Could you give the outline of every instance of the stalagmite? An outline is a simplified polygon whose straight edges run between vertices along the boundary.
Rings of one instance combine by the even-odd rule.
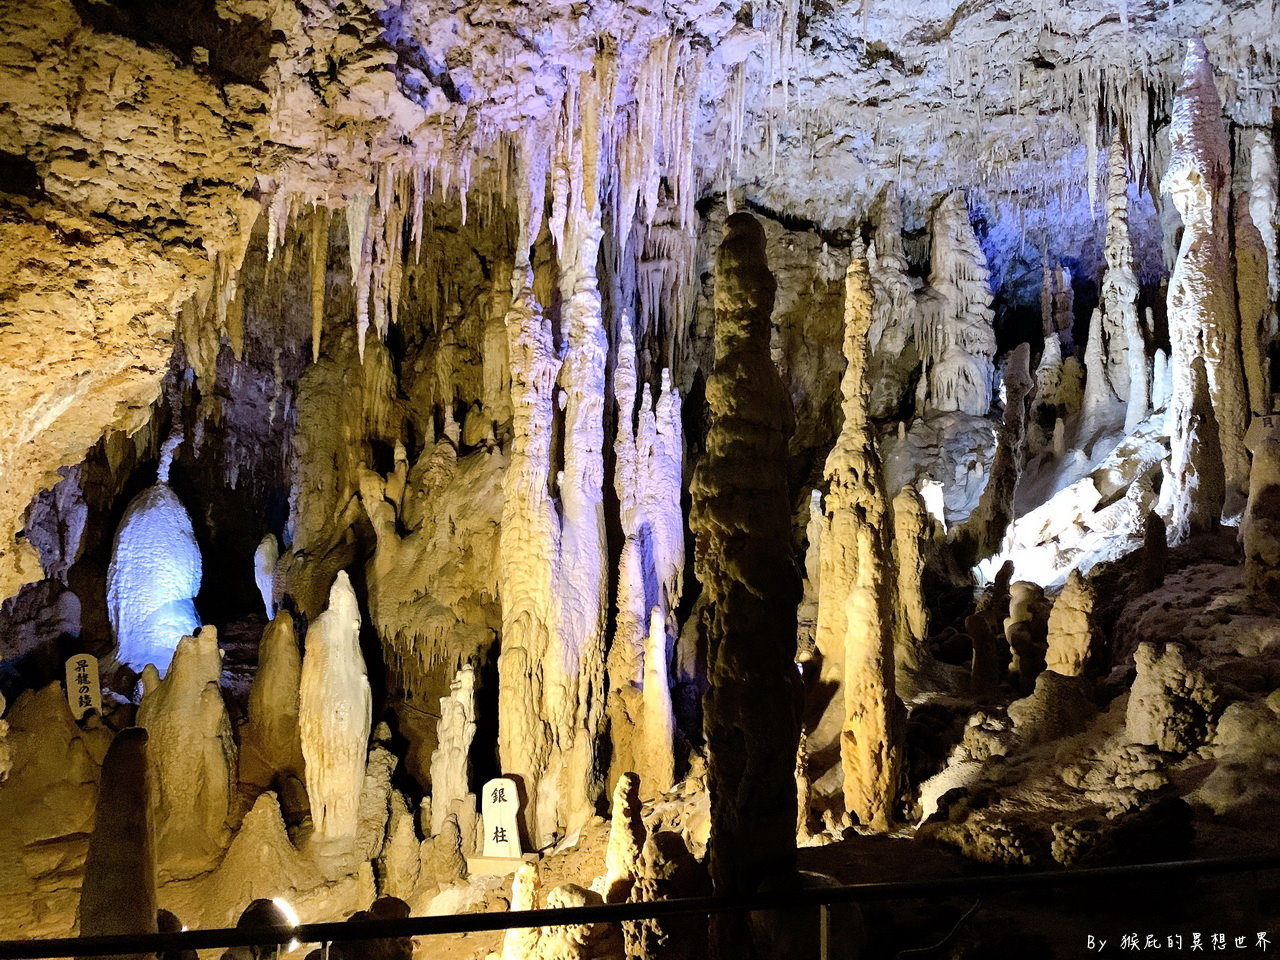
[[[1168,415],[1174,469],[1167,491],[1162,490],[1162,503],[1171,515],[1170,534],[1176,544],[1186,537],[1192,478],[1212,468],[1195,457],[1189,425],[1196,418],[1193,361],[1200,357],[1213,409],[1202,413],[1216,420],[1228,494],[1241,498],[1248,481],[1248,460],[1243,440],[1246,423],[1246,401],[1239,349],[1239,323],[1234,294],[1234,274],[1229,243],[1229,148],[1222,121],[1222,108],[1203,42],[1188,40],[1181,82],[1174,99],[1170,131],[1170,157],[1161,188],[1170,195],[1185,227],[1168,290],[1168,317],[1171,346],[1172,391]]]
[[[450,687],[450,695],[441,698],[436,750],[432,754],[430,766],[431,788],[431,835],[439,834],[458,803],[468,803],[473,810],[475,802],[469,786],[470,765],[469,756],[476,729],[475,670],[471,664],[465,664],[458,671]]]
[[[928,407],[942,411],[955,411],[984,416],[990,407],[994,376],[995,339],[987,262],[970,223],[964,195],[953,191],[938,205],[931,220],[932,248],[928,291],[922,301],[920,320],[927,371]]]
[[[1129,200],[1124,144],[1118,130],[1113,138],[1108,157],[1107,229],[1105,247],[1106,270],[1102,279],[1103,322],[1107,376],[1112,392],[1117,399],[1126,402],[1125,432],[1131,431],[1147,416],[1150,390],[1144,338],[1137,308],[1139,288],[1129,228]]]
[[[143,673],[144,695],[137,714],[137,725],[147,730],[157,837],[157,860],[162,872],[175,876],[189,876],[209,866],[229,838],[228,819],[236,766],[236,751],[229,719],[219,685],[222,668],[222,657],[214,627],[202,627],[196,635],[180,641],[170,669],[162,681],[152,666]]]
[[[500,960],[536,960],[541,927],[512,927],[504,933]],[[536,909],[539,884],[539,874],[537,864],[532,862],[524,864],[518,868],[513,878],[510,908],[512,912]]]
[[[152,933],[156,931],[156,862],[152,818],[151,779],[147,755],[148,733],[136,726],[117,733],[103,760],[94,828],[89,841],[77,917],[80,937]]]
[[[615,482],[624,542],[618,568],[617,619],[608,661],[610,733],[614,752],[611,769],[615,778],[628,771],[639,773],[645,796],[654,796],[672,784],[673,768],[668,652],[677,634],[676,611],[684,568],[683,516],[680,507],[682,480],[682,443],[678,396],[665,370],[656,406],[647,387],[642,390],[638,411],[635,407],[636,386],[634,345],[628,316],[623,317],[614,384],[619,411],[615,450]]]
[[[1098,430],[1105,426],[1114,397],[1108,377],[1109,367],[1103,335],[1103,314],[1096,308],[1091,315],[1084,356],[1085,374],[1084,396],[1082,401],[1080,439],[1082,443],[1088,442]]]
[[[360,616],[356,597],[346,572],[340,571],[331,587],[327,609],[308,627],[300,678],[299,722],[306,783],[317,839],[349,843],[355,840],[371,722],[371,693],[359,644]]]
[[[1157,589],[1163,585],[1165,579],[1168,549],[1166,526],[1162,517],[1154,511],[1150,511],[1146,517],[1144,528],[1144,541],[1142,561],[1142,585],[1144,590],[1149,591]]]
[[[1245,585],[1252,600],[1259,605],[1273,607],[1280,606],[1280,439],[1268,436],[1254,447],[1251,471],[1249,497],[1241,528],[1245,560],[1244,575]]]
[[[1093,584],[1076,570],[1072,570],[1065,585],[1053,604],[1048,621],[1046,668],[1065,676],[1080,676],[1098,652],[1099,637],[1093,618],[1095,599]]]
[[[1220,522],[1226,498],[1226,485],[1219,429],[1210,398],[1204,358],[1196,356],[1190,360],[1188,388],[1191,392],[1184,409],[1180,408],[1175,376],[1175,392],[1170,402],[1169,414],[1172,430],[1170,458],[1166,466],[1160,501],[1162,513],[1168,517],[1167,526],[1169,542],[1175,546],[1191,535],[1216,529]]]
[[[905,683],[919,671],[927,654],[924,644],[928,637],[928,612],[924,597],[923,579],[925,568],[925,560],[922,548],[927,542],[931,521],[923,499],[913,485],[906,485],[893,499],[893,547],[896,564],[896,592],[898,611],[894,619],[894,658],[897,687],[900,695],[907,692]]]
[[[996,451],[987,484],[972,514],[960,525],[953,529],[952,535],[960,562],[970,565],[996,553],[1013,519],[1014,500],[1023,463],[1027,429],[1028,404],[1032,383],[1029,367],[1030,346],[1023,342],[1006,359],[1003,374],[1005,390],[1005,410],[997,437]]]
[[[242,780],[265,787],[281,776],[302,776],[303,762],[299,729],[299,693],[302,659],[295,633],[293,617],[283,610],[266,626],[259,644],[258,666],[248,698],[248,721],[241,736],[240,775]]]
[[[1277,192],[1280,188],[1275,151],[1271,130],[1266,127],[1252,131],[1249,148],[1250,169],[1249,208],[1252,221],[1260,232],[1261,239],[1267,255],[1267,298],[1273,305],[1280,296],[1280,237],[1277,233],[1278,215]]]
[[[260,543],[254,554],[254,579],[262,599],[267,617],[274,617],[279,609],[279,599],[277,595],[276,569],[279,558],[279,546],[274,534],[268,533]]]
[[[1268,379],[1266,352],[1270,337],[1270,316],[1274,310],[1274,301],[1269,299],[1267,254],[1258,226],[1251,220],[1249,197],[1243,192],[1234,196],[1232,233],[1235,268],[1237,308],[1239,312],[1240,350],[1249,408],[1255,415],[1271,413],[1271,397]]]
[[[728,218],[715,269],[715,366],[705,388],[712,419],[705,450],[691,481],[690,527],[695,537],[695,569],[707,606],[707,693],[704,699],[704,730],[708,748],[712,831],[709,849],[711,878],[721,893],[753,889],[766,876],[789,872],[794,867],[796,803],[793,765],[799,731],[795,658],[795,612],[801,593],[799,574],[790,553],[790,515],[785,454],[792,429],[791,404],[769,353],[770,317],[777,285],[766,263],[764,230],[751,215],[737,212]],[[718,939],[727,950],[742,927],[723,922]]]
[[[819,685],[837,691],[810,738],[822,747],[835,730],[838,735],[846,810],[871,829],[885,831],[894,818],[897,793],[902,707],[895,691],[895,575],[890,544],[893,530],[873,430],[867,414],[867,330],[871,321],[871,289],[862,250],[856,244],[846,278],[844,317],[844,348],[847,364],[841,386],[844,423],[825,465],[828,484],[821,537],[821,567],[816,642],[823,659]]]
[[[632,885],[639,875],[640,856],[646,839],[646,831],[641,817],[640,780],[635,774],[628,773],[619,778],[613,792],[609,836],[605,857],[605,873],[601,892],[607,902],[623,902],[627,899]]]
[[[1049,610],[1042,586],[1028,581],[1017,581],[1010,585],[1009,615],[1004,621],[1004,633],[1011,655],[1010,670],[1021,692],[1026,693],[1032,689],[1039,674],[1044,669],[1047,640],[1047,623]]]
[[[129,504],[115,536],[107,579],[107,609],[118,646],[117,659],[138,673],[151,663],[162,673],[167,670],[179,640],[195,633],[201,624],[193,601],[199,591],[202,573],[201,556],[189,515],[167,482],[167,468],[158,482],[139,493]]]

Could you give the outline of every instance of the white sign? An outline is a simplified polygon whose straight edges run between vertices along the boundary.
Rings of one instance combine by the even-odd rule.
[[[483,857],[509,858],[518,859],[522,853],[519,839],[518,822],[519,800],[515,782],[508,778],[495,778],[484,785],[482,796],[482,827],[484,831]]]
[[[67,659],[65,669],[67,698],[73,717],[78,720],[82,718],[91,710],[101,715],[102,703],[98,661],[92,654],[79,654]]]
[[[1246,447],[1250,452],[1254,452],[1268,438],[1280,438],[1280,414],[1269,414],[1261,416],[1254,417],[1248,429],[1245,439]]]

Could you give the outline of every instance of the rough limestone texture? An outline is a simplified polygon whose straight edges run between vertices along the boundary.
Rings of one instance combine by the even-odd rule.
[[[1018,688],[1025,692],[1030,692],[1040,672],[1044,669],[1047,643],[1047,623],[1050,610],[1042,586],[1028,581],[1016,581],[1010,585],[1010,598],[1009,615],[1004,621],[1004,633],[1011,655],[1009,669]]]
[[[301,778],[304,769],[299,728],[299,693],[302,665],[301,651],[296,636],[293,617],[288,611],[280,611],[264,629],[258,648],[258,664],[248,702],[248,723],[242,728],[239,773],[241,781],[263,788],[282,778],[290,776]]]
[[[1249,497],[1241,528],[1245,562],[1244,573],[1245,586],[1253,600],[1261,605],[1274,607],[1280,604],[1280,440],[1268,437],[1254,448],[1250,476]]]
[[[193,602],[200,588],[202,567],[199,549],[187,510],[166,482],[161,481],[141,492],[130,503],[115,537],[107,579],[108,613],[118,646],[116,658],[139,674],[147,664],[152,664],[162,673],[167,670],[180,639],[194,634],[201,624]]]
[[[1130,431],[1147,416],[1149,401],[1149,376],[1146,357],[1146,349],[1137,307],[1139,287],[1129,226],[1128,180],[1125,144],[1117,129],[1109,147],[1107,159],[1108,174],[1106,207],[1107,227],[1104,252],[1106,267],[1102,282],[1103,318],[1107,378],[1113,398],[1126,403],[1125,430]]]
[[[763,229],[748,213],[728,217],[715,271],[715,366],[706,388],[712,423],[691,484],[690,527],[695,537],[695,570],[707,603],[707,693],[704,699],[704,729],[709,757],[708,783],[714,829],[710,844],[710,872],[718,890],[725,893],[751,889],[767,875],[788,871],[794,863],[796,804],[793,763],[799,734],[795,654],[796,608],[801,596],[800,577],[790,553],[790,510],[784,457],[791,428],[790,405],[768,351],[769,321],[776,286],[766,261]]]
[[[1201,448],[1201,458],[1192,457],[1192,422],[1196,404],[1194,361],[1202,359],[1214,418],[1217,422],[1227,492],[1241,500],[1248,483],[1248,457],[1244,445],[1247,412],[1230,235],[1230,152],[1222,121],[1222,109],[1205,45],[1194,38],[1187,42],[1181,83],[1175,96],[1170,129],[1170,156],[1161,187],[1170,196],[1183,222],[1183,236],[1168,288],[1167,308],[1171,345],[1172,392],[1168,416],[1172,447],[1173,481],[1163,501],[1169,505],[1170,537],[1175,544],[1190,534],[1194,478],[1210,469],[1202,460],[1213,453]]]
[[[186,877],[208,867],[230,838],[229,816],[236,768],[236,747],[219,683],[223,659],[214,627],[202,627],[196,635],[180,641],[167,675],[161,681],[153,666],[144,671],[142,681],[144,692],[136,723],[149,733],[148,752],[157,835],[157,861],[162,875]]]
[[[1101,638],[1094,619],[1095,591],[1092,583],[1077,570],[1073,570],[1068,576],[1066,583],[1053,604],[1048,621],[1046,669],[1065,676],[1079,676],[1098,657]]]
[[[360,617],[356,597],[345,571],[339,573],[331,588],[328,608],[308,628],[300,677],[299,723],[306,784],[317,839],[350,845],[356,837],[371,722],[371,692],[359,643]]]
[[[893,620],[895,633],[894,656],[896,683],[901,696],[911,686],[910,678],[919,672],[928,654],[924,644],[929,635],[929,624],[923,584],[926,550],[932,539],[934,522],[922,497],[913,485],[907,484],[892,500],[893,530],[892,546],[896,565],[896,592],[898,610]]]
[[[465,803],[473,815],[476,802],[470,788],[470,761],[469,756],[476,730],[475,668],[470,664],[464,664],[457,672],[448,696],[440,699],[440,716],[436,748],[432,755],[430,767],[431,789],[431,835],[440,835],[448,816],[459,817],[458,805]]]
[[[958,191],[947,195],[935,210],[931,220],[932,247],[928,288],[920,300],[920,318],[925,368],[920,387],[926,391],[924,404],[917,404],[917,410],[957,411],[984,416],[990,407],[994,381],[995,338],[987,261],[970,223],[964,194]]]
[[[624,316],[613,390],[618,404],[618,427],[615,439],[614,482],[619,502],[624,543],[618,565],[617,614],[608,659],[608,711],[613,752],[611,767],[615,779],[628,771],[637,773],[646,798],[670,787],[674,777],[672,710],[668,664],[678,631],[677,612],[684,572],[684,520],[680,504],[682,493],[682,430],[679,393],[671,386],[669,371],[663,371],[656,402],[647,383],[637,389],[635,348],[629,318]]]
[[[1202,746],[1213,730],[1218,700],[1210,684],[1188,659],[1186,650],[1182,645],[1170,643],[1159,649],[1155,644],[1144,642],[1135,651],[1136,674],[1126,709],[1126,733],[1131,743],[1150,745],[1166,753],[1185,754]]]
[[[156,931],[156,860],[146,730],[134,727],[118,732],[103,760],[94,831],[89,842],[77,916],[80,936],[150,933]]]
[[[867,407],[867,332],[872,321],[872,291],[864,251],[856,245],[846,276],[844,343],[847,365],[841,387],[844,423],[825,465],[828,488],[823,504],[816,646],[822,659],[818,683],[819,692],[835,691],[808,741],[824,749],[833,731],[838,739],[845,809],[868,828],[883,832],[895,820],[903,714],[895,683],[896,574],[891,545],[893,524]]]

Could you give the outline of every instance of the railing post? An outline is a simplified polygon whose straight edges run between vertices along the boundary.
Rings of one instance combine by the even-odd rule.
[[[831,960],[830,904],[825,902],[819,905],[819,960]]]

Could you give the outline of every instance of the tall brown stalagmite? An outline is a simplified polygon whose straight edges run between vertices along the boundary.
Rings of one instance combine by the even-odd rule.
[[[1102,297],[1105,308],[1103,319],[1106,348],[1106,370],[1111,389],[1117,399],[1126,402],[1125,430],[1130,431],[1145,418],[1149,405],[1150,387],[1144,336],[1137,308],[1139,289],[1129,228],[1128,180],[1123,139],[1117,130],[1110,147],[1108,161],[1107,227],[1105,247],[1106,269],[1102,283]]]
[[[844,348],[847,364],[841,386],[844,423],[826,463],[827,488],[821,539],[821,571],[817,637],[819,648],[824,654],[838,644],[842,660],[840,750],[846,808],[863,824],[879,830],[889,828],[897,795],[902,706],[895,692],[894,623],[897,618],[896,572],[890,547],[893,529],[867,406],[868,330],[872,320],[872,295],[866,259],[860,245],[856,245],[847,271],[844,317]]]
[[[1280,440],[1267,437],[1253,451],[1249,498],[1241,529],[1245,556],[1245,585],[1251,598],[1258,604],[1271,607],[1280,607]]]
[[[908,484],[893,499],[893,548],[897,565],[897,591],[898,615],[894,618],[895,634],[895,667],[897,688],[902,695],[906,695],[907,681],[918,672],[928,654],[924,647],[928,634],[928,612],[924,597],[923,578],[925,567],[924,547],[930,534],[932,521],[924,501],[915,486]]]
[[[794,665],[797,604],[801,595],[800,576],[790,552],[790,510],[787,479],[787,443],[794,425],[790,400],[769,355],[770,317],[777,285],[766,263],[764,229],[748,213],[730,215],[715,263],[715,366],[705,389],[711,416],[705,451],[691,481],[690,525],[695,537],[695,571],[707,601],[707,692],[704,704],[711,808],[710,869],[715,887],[723,893],[753,889],[763,878],[794,869],[796,801],[793,764],[799,736],[797,673]],[[736,928],[725,925],[719,942],[727,949]]]
[[[157,914],[155,875],[156,871],[147,750],[148,731],[135,727],[120,731],[112,742],[103,761],[94,830],[90,839],[78,909],[79,935],[86,936],[156,932]]]
[[[1192,509],[1188,478],[1212,468],[1188,458],[1189,430],[1195,391],[1192,363],[1202,356],[1213,416],[1217,421],[1228,499],[1241,499],[1248,484],[1249,460],[1243,443],[1247,416],[1229,228],[1230,153],[1222,118],[1222,109],[1205,47],[1199,39],[1188,40],[1181,82],[1174,99],[1170,130],[1170,159],[1161,188],[1171,196],[1185,228],[1168,289],[1168,317],[1171,345],[1172,390],[1168,414],[1174,471],[1161,500],[1170,519],[1170,535],[1175,543],[1186,537]]]

